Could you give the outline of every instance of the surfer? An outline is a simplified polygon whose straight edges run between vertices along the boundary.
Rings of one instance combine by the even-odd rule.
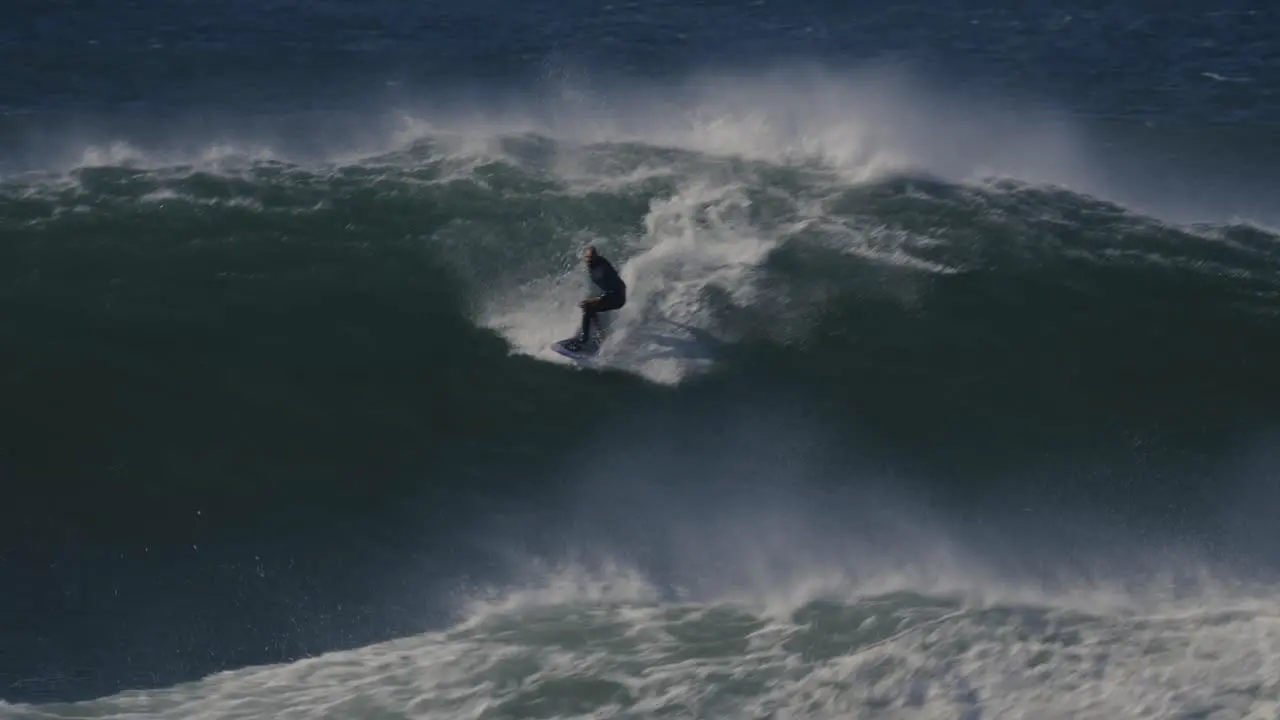
[[[626,285],[610,262],[602,256],[598,254],[594,246],[587,246],[583,256],[591,280],[601,291],[600,295],[585,300],[580,303],[582,310],[582,320],[581,333],[571,349],[579,350],[588,345],[591,337],[591,327],[593,323],[599,325],[598,313],[613,311],[623,307],[626,301]]]

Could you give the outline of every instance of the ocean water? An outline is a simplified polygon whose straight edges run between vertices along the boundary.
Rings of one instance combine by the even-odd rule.
[[[1280,718],[1280,532],[1276,527],[1280,368],[1280,16],[1264,5],[865,3],[254,3],[18,4],[0,25],[0,418],[0,718]],[[578,327],[577,303],[589,290],[580,252],[589,243],[616,264],[631,290],[597,361],[576,364],[548,350]]]

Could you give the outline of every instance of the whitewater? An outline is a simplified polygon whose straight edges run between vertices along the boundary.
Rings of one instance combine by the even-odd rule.
[[[1280,711],[1280,619],[1273,599],[1195,597],[1180,601],[1116,602],[1115,596],[1019,598],[989,586],[966,593],[898,590],[806,600],[784,610],[723,602],[667,601],[636,575],[616,570],[598,575],[570,569],[551,574],[551,583],[535,589],[506,591],[499,600],[473,602],[462,621],[447,630],[274,666],[242,668],[166,689],[128,692],[93,702],[0,707],[6,718],[522,718],[759,717],[794,718],[885,717],[922,718],[1040,717],[1047,718],[1275,718]]]

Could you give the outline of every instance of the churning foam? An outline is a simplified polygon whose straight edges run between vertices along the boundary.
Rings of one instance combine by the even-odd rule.
[[[632,239],[618,268],[629,289],[627,305],[609,318],[609,340],[598,355],[601,364],[633,372],[657,383],[671,384],[711,366],[715,332],[712,310],[708,307],[712,292],[734,304],[749,305],[754,293],[751,275],[778,241],[755,227],[749,217],[749,203],[740,185],[715,183],[693,178],[671,197],[655,200],[645,218],[643,235]],[[546,346],[575,332],[578,320],[577,301],[586,295],[582,270],[563,277],[533,282],[514,295],[504,295],[484,323],[502,332],[518,351],[550,359],[559,358]],[[606,239],[600,242],[601,251],[608,256],[617,243]]]
[[[893,718],[1136,718],[1201,717],[1225,720],[1273,720],[1280,710],[1280,625],[1275,610],[1221,605],[1127,613],[1068,608],[1055,603],[982,603],[954,596],[891,592],[804,604],[785,614],[764,613],[734,604],[657,601],[625,573],[615,582],[568,568],[539,587],[516,591],[502,599],[476,604],[465,621],[449,629],[279,665],[244,668],[161,690],[135,691],[73,705],[0,706],[3,719],[109,717],[125,719],[286,717],[302,719],[386,716],[436,718],[772,717],[822,720],[866,716]]]

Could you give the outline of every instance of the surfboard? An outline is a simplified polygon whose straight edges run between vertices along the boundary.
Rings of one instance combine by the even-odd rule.
[[[566,357],[577,360],[588,360],[594,357],[598,351],[598,347],[591,347],[578,350],[572,348],[570,344],[576,340],[576,338],[567,338],[555,342],[550,346],[554,351]]]

